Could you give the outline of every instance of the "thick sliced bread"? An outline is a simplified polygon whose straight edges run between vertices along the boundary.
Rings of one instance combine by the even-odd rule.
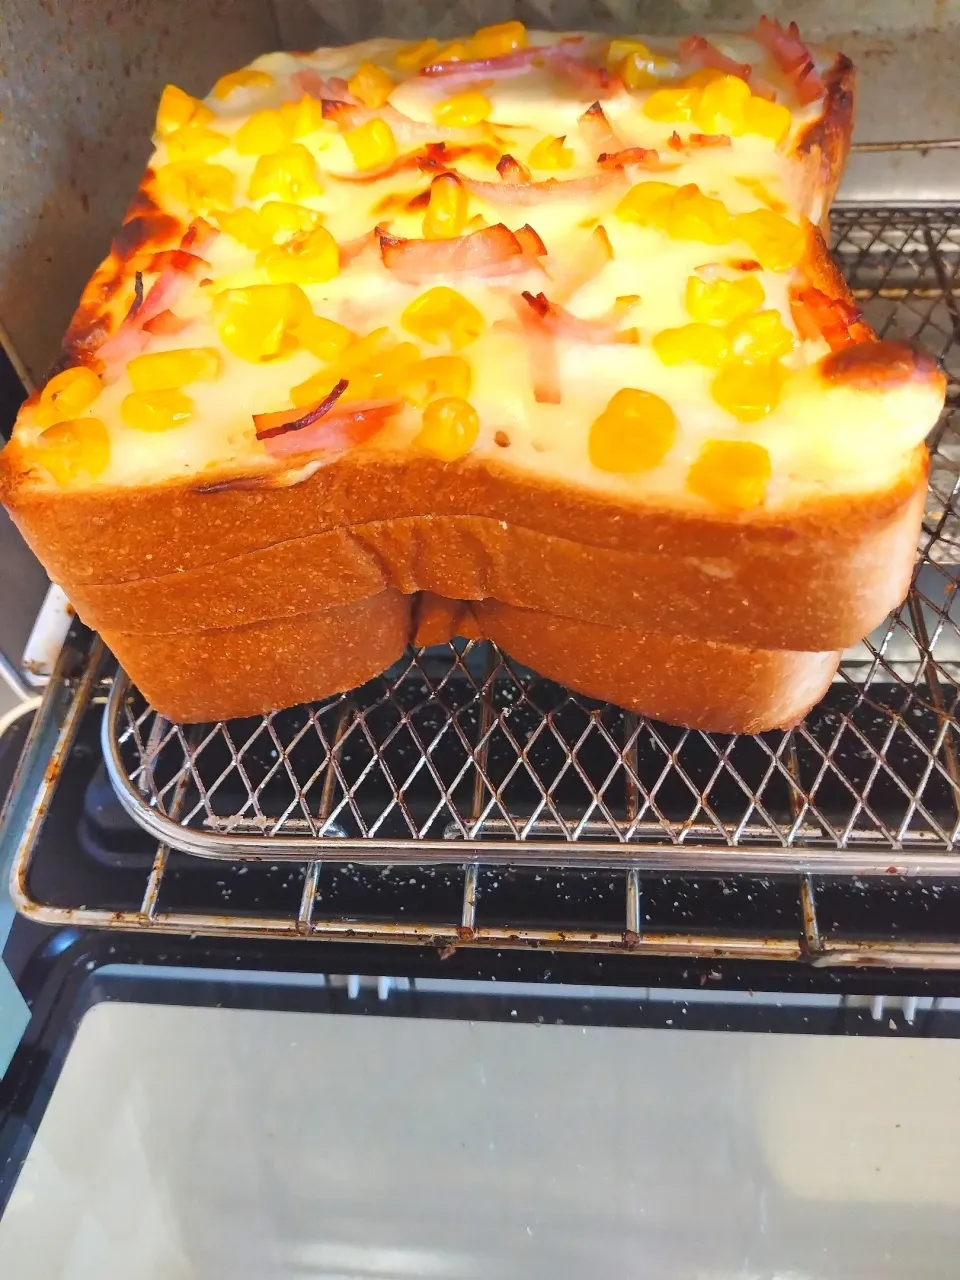
[[[519,661],[591,697],[613,701],[641,714],[721,732],[752,732],[795,724],[823,694],[837,669],[839,652],[813,653],[758,649],[570,620],[489,600],[471,605],[386,591],[352,603],[293,617],[214,630],[155,635],[106,630],[103,636],[127,670],[140,672],[139,687],[157,710],[175,721],[202,721],[248,716],[346,691],[365,682],[399,659],[410,642],[438,644],[456,635],[491,639]]]
[[[928,473],[923,439],[943,404],[944,378],[931,358],[903,341],[879,341],[859,315],[820,233],[847,154],[853,119],[853,67],[840,53],[806,49],[795,30],[764,21],[746,35],[649,42],[525,32],[516,22],[485,30],[448,49],[383,41],[305,55],[270,55],[217,85],[204,104],[168,87],[158,115],[157,151],[110,254],[89,284],[67,336],[62,364],[75,384],[55,379],[26,405],[0,462],[0,497],[47,569],[163,713],[188,721],[261,711],[337,692],[387,666],[418,631],[409,603],[426,593],[467,602],[456,625],[490,637],[544,674],[648,714],[712,729],[755,729],[794,721],[828,683],[840,650],[874,627],[907,590]],[[432,321],[421,308],[438,287],[446,292]]]

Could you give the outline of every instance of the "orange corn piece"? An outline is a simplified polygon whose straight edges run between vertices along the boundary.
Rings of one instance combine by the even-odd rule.
[[[531,168],[551,170],[565,169],[572,166],[574,159],[574,153],[572,149],[565,146],[565,135],[557,137],[549,136],[544,137],[533,146],[528,157],[528,163]]]
[[[158,107],[154,132],[160,137],[164,137],[192,122],[207,124],[215,119],[214,112],[203,103],[172,84],[167,84],[163,90]]]
[[[476,306],[455,290],[446,286],[436,286],[413,300],[401,314],[400,321],[404,328],[418,337],[432,344],[450,343],[454,349],[459,349],[476,339],[486,326],[486,321]]]
[[[432,456],[446,462],[453,462],[467,454],[474,446],[479,435],[480,421],[476,409],[465,399],[455,396],[450,396],[433,401],[423,411],[423,426],[415,439],[415,444]]]
[[[766,299],[761,281],[751,274],[733,280],[719,279],[707,283],[695,275],[688,278],[685,294],[686,308],[694,320],[707,322],[712,321],[722,322],[735,320],[758,309]]]
[[[296,327],[312,314],[309,302],[302,289],[292,282],[256,285],[224,291],[216,300],[215,309],[218,331],[225,346],[234,354],[253,363],[267,362],[291,355],[298,345]]]
[[[270,154],[260,156],[256,163],[248,189],[248,195],[251,200],[257,200],[272,195],[286,201],[297,202],[304,198],[321,194],[322,187],[319,181],[316,161],[310,151],[302,143],[295,142]]]
[[[184,425],[192,417],[194,402],[180,389],[167,389],[150,392],[133,392],[124,398],[120,406],[120,417],[129,428],[149,433],[160,433]]]
[[[757,363],[735,360],[724,365],[713,381],[711,392],[715,401],[740,422],[755,422],[769,415],[779,402],[785,374],[783,369],[776,361]]]
[[[110,437],[105,423],[94,416],[63,421],[46,428],[39,436],[33,449],[35,458],[52,476],[59,486],[66,487],[74,482],[96,479],[108,466],[110,455]]]
[[[372,62],[362,62],[348,84],[349,92],[367,107],[373,109],[378,109],[386,104],[395,86],[394,81],[384,69]]]
[[[423,220],[423,234],[426,239],[441,239],[457,237],[463,233],[469,214],[469,196],[460,179],[455,174],[442,174],[433,179],[430,189],[429,204]]]
[[[733,221],[733,234],[747,243],[754,257],[766,269],[777,272],[788,270],[799,263],[806,250],[808,233],[805,227],[792,222],[780,214],[769,209],[759,209],[737,216]]]
[[[705,323],[692,323],[680,327],[663,330],[653,337],[652,346],[659,359],[666,365],[675,365],[683,363],[695,363],[718,369],[729,354],[729,341],[722,330]]]
[[[270,87],[275,83],[274,78],[262,70],[249,68],[245,68],[224,75],[215,84],[213,90],[213,96],[219,99],[227,99],[236,89]]]
[[[636,473],[650,470],[660,463],[674,445],[677,434],[677,421],[672,409],[660,396],[639,389],[623,388],[612,397],[606,408],[591,425],[588,442],[590,461],[598,470],[616,473]]]
[[[64,370],[49,380],[42,390],[40,400],[35,411],[35,419],[40,426],[49,427],[59,422],[77,418],[94,403],[102,389],[102,383],[97,374],[82,365]]]
[[[771,475],[771,463],[768,451],[756,443],[744,441],[708,440],[688,472],[687,485],[690,490],[713,505],[733,510],[746,510],[763,504]]]
[[[402,388],[404,396],[420,408],[439,396],[454,397],[465,400],[469,396],[472,382],[472,370],[467,360],[460,356],[438,356],[423,359],[410,367]]]

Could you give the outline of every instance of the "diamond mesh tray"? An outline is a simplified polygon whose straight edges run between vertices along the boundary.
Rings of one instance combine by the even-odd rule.
[[[417,652],[363,687],[333,699],[251,719],[184,728],[160,718],[122,676],[115,682],[103,724],[104,756],[120,801],[140,824],[171,847],[207,857],[426,863],[468,861],[762,870],[960,873],[954,851],[960,826],[957,678],[960,667],[960,604],[954,601],[960,548],[960,437],[955,410],[960,363],[957,271],[960,264],[960,210],[839,207],[833,214],[835,251],[867,319],[882,336],[917,339],[941,359],[950,377],[947,409],[930,441],[933,455],[929,499],[913,586],[905,604],[869,638],[847,654],[825,701],[794,731],[734,737],[671,728],[573,694],[513,662],[491,645],[461,642]]]

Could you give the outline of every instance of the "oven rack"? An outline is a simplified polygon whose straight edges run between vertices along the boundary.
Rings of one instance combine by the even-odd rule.
[[[72,677],[53,680],[35,737],[47,733],[53,756],[18,824],[12,891],[19,910],[40,920],[169,932],[333,938],[504,947],[645,951],[673,955],[960,967],[960,930],[934,937],[832,936],[817,916],[817,877],[960,876],[960,768],[956,704],[960,653],[960,607],[955,600],[960,532],[960,447],[955,410],[958,374],[960,209],[840,206],[833,212],[834,248],[860,305],[880,336],[915,338],[939,356],[951,380],[947,410],[933,437],[930,497],[911,596],[885,626],[845,656],[840,675],[820,708],[793,731],[735,738],[672,729],[575,696],[519,667],[489,645],[459,643],[410,655],[399,667],[349,695],[263,718],[190,728],[172,725],[153,712],[122,675],[102,686],[103,648],[95,641]],[[45,903],[31,886],[31,857],[71,741],[92,702],[103,702],[102,745],[108,772],[123,806],[158,843],[141,898],[131,909]],[[793,884],[800,905],[797,929],[666,931],[643,928],[643,885],[654,871],[739,878],[776,875]],[[488,867],[615,868],[623,899],[615,927],[515,927],[507,909],[497,924],[478,921],[477,888]],[[399,919],[324,914],[324,874],[346,863],[417,867],[442,863],[462,879],[457,918],[417,920],[416,891]],[[304,868],[300,899],[289,915],[199,912],[164,907],[163,890],[178,849],[230,866]]]

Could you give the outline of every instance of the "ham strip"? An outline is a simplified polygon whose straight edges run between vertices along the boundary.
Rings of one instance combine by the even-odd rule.
[[[533,294],[525,290],[521,296],[546,329],[555,336],[591,344],[637,344],[639,340],[637,328],[619,329],[620,322],[639,300],[637,295],[618,298],[605,316],[586,319],[577,317],[560,305],[550,301],[543,293]]]
[[[563,261],[555,264],[551,259],[547,258],[546,269],[552,285],[551,291],[555,300],[560,303],[566,302],[585,284],[596,276],[614,257],[612,246],[606,231],[601,224],[593,230],[586,244],[575,252],[569,253]]]
[[[325,77],[314,68],[302,68],[291,77],[291,83],[301,96],[308,96],[318,99],[333,99],[351,103],[355,101],[350,93],[347,81],[339,77]]]
[[[596,158],[604,153],[609,154],[618,153],[625,146],[612,127],[599,102],[595,101],[578,119],[578,124],[585,141]]]
[[[850,329],[862,321],[862,314],[855,306],[840,298],[832,298],[813,286],[793,287],[790,292],[791,313],[801,338],[809,341],[823,337],[834,351],[853,345],[857,342]]]
[[[489,58],[453,61],[432,64],[422,68],[419,73],[422,77],[453,79],[500,78],[509,77],[526,72],[539,61],[554,62],[562,55],[566,55],[566,48],[580,43],[584,37],[566,37],[555,45],[541,46],[532,46]]]
[[[681,41],[678,49],[682,68],[685,74],[704,68],[715,69],[748,81],[752,72],[751,64],[737,62],[728,56],[702,36],[694,35]]]
[[[797,24],[792,21],[785,30],[778,21],[761,16],[756,26],[748,33],[771,57],[779,69],[789,80],[801,105],[807,105],[823,96],[825,88],[810,51],[800,37]]]
[[[521,297],[515,297],[511,301],[525,336],[535,401],[539,403],[558,404],[561,400],[561,392],[556,344],[553,334],[542,323]]]
[[[169,311],[188,281],[209,270],[209,264],[191,250],[200,250],[208,246],[220,233],[201,217],[190,224],[181,240],[180,249],[159,251],[152,256],[144,270],[159,273],[139,307],[128,315],[115,332],[96,350],[96,355],[106,363],[126,362],[142,352],[148,343],[151,332],[146,326],[164,311]]]
[[[618,167],[607,171],[581,178],[562,180],[551,178],[544,181],[530,182],[503,182],[499,183],[472,179],[459,175],[464,187],[474,195],[492,203],[529,205],[536,204],[545,199],[558,199],[571,198],[594,193],[625,181]]]
[[[528,269],[532,264],[522,242],[502,222],[463,236],[444,240],[404,239],[392,236],[381,230],[379,234],[381,256],[385,266],[405,282],[417,284],[436,276],[453,275],[471,275],[493,277],[512,274]]]

